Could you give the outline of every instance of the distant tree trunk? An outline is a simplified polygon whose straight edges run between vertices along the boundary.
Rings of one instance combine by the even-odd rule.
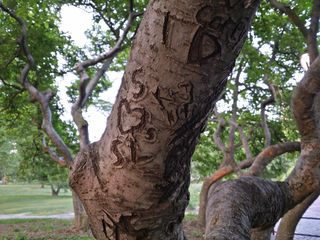
[[[319,192],[314,192],[302,202],[296,206],[288,212],[285,215],[282,219],[279,226],[277,231],[276,238],[278,240],[293,240],[296,227],[304,213],[314,201],[318,198],[319,194]]]
[[[58,196],[60,191],[61,187],[58,183],[56,187],[55,188],[54,184],[49,185],[51,186],[51,195],[54,196]]]
[[[89,228],[88,219],[88,217],[82,204],[79,198],[74,191],[72,191],[72,195],[74,212],[74,226],[77,230],[86,232]]]

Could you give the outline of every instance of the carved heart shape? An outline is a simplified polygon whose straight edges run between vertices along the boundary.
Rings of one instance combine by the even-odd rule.
[[[122,134],[138,129],[144,125],[145,121],[145,110],[142,108],[135,108],[131,109],[129,104],[127,100],[123,99],[120,102],[118,110],[118,125],[119,129]]]

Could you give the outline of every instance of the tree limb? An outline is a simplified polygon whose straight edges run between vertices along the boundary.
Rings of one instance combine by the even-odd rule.
[[[311,12],[311,17],[309,31],[307,44],[308,48],[308,51],[310,59],[310,63],[312,63],[316,58],[319,54],[318,47],[317,35],[319,28],[320,8],[320,1],[318,0],[313,0],[313,4]]]
[[[43,118],[42,124],[42,128],[46,133],[50,139],[55,145],[62,154],[68,166],[72,165],[73,158],[69,149],[55,130],[52,124],[52,115],[51,110],[49,106],[49,102],[53,96],[52,92],[49,90],[41,92],[28,81],[28,75],[31,69],[35,63],[34,59],[28,47],[27,38],[27,26],[24,20],[8,8],[4,6],[2,2],[0,2],[0,9],[8,14],[17,21],[21,28],[21,34],[19,43],[27,60],[27,62],[22,70],[20,74],[20,81],[22,85],[28,92],[32,100],[39,102]]]
[[[225,121],[224,119],[219,117],[218,120],[218,125],[216,130],[213,135],[213,138],[215,143],[220,150],[224,153],[225,153],[226,149],[226,147],[222,140],[221,136],[222,132],[223,129],[225,125]]]
[[[95,65],[104,61],[107,59],[116,57],[117,52],[118,54],[121,50],[122,45],[130,29],[135,18],[139,16],[141,14],[137,13],[130,13],[125,28],[123,29],[123,33],[119,38],[117,42],[113,48],[109,51],[103,53],[92,59],[89,59],[77,64],[75,68],[78,73],[79,73],[88,67]]]
[[[57,153],[51,148],[47,146],[46,141],[44,136],[42,140],[43,150],[44,152],[49,154],[50,158],[61,166],[66,167],[67,165],[67,164],[63,157],[59,157]]]
[[[300,142],[284,142],[286,143],[281,143],[274,145],[272,145],[266,148],[256,156],[254,161],[246,175],[251,176],[260,176],[262,172],[265,168],[274,158],[283,154],[300,150]]]
[[[310,67],[297,87],[292,98],[292,104],[293,112],[301,137],[301,154],[295,167],[285,182],[274,182],[252,177],[241,178],[237,180],[224,182],[209,193],[210,197],[208,201],[207,214],[207,220],[209,223],[206,229],[206,235],[208,239],[215,239],[215,236],[219,236],[219,239],[229,239],[235,237],[235,239],[250,239],[250,232],[251,228],[256,228],[262,230],[273,226],[279,219],[284,214],[302,201],[315,191],[319,189],[320,184],[319,173],[319,166],[320,162],[319,155],[320,138],[319,129],[317,124],[319,105],[320,79],[320,58],[318,57]]]
[[[117,42],[113,48],[109,51],[101,54],[95,58],[86,60],[77,64],[76,69],[77,72],[80,77],[80,81],[79,96],[74,104],[73,104],[71,113],[74,121],[76,123],[80,137],[80,148],[86,147],[90,142],[89,138],[88,125],[82,114],[82,109],[98,83],[101,78],[109,68],[115,56],[119,53],[134,20],[138,15],[132,12],[130,12],[127,22],[127,24],[123,31],[122,35],[119,37]],[[95,65],[101,62],[103,63],[102,67],[97,71],[94,77],[90,79],[90,78],[86,72],[86,69],[91,66]]]
[[[229,122],[233,125],[235,125],[240,135],[240,137],[242,145],[243,148],[246,156],[246,159],[251,159],[252,157],[252,153],[250,149],[248,139],[243,130],[242,127],[241,127],[235,122]]]

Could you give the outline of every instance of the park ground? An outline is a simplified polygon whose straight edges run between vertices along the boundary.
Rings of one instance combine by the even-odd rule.
[[[43,189],[39,184],[9,184],[7,185],[0,185],[0,240],[26,240],[30,239],[75,240],[93,239],[89,232],[79,232],[72,228],[72,219],[68,218],[72,212],[72,200],[70,190],[63,191],[56,197],[51,196],[50,186],[45,185]],[[184,223],[185,231],[188,239],[197,240],[203,239],[203,228],[198,224],[196,214],[198,203],[198,197],[201,186],[201,183],[191,184],[190,191],[191,195],[190,202]],[[52,216],[66,218],[68,219],[46,218],[38,218],[41,217],[49,217]]]
[[[51,196],[51,191],[49,186],[40,187],[40,184],[9,184],[7,185],[0,185],[0,240],[19,240],[38,239],[44,240],[48,239],[57,240],[62,240],[93,239],[89,232],[79,232],[72,228],[72,200],[70,190],[62,191],[60,195],[56,197]],[[297,227],[294,240],[320,240],[320,199],[318,199],[307,211]],[[201,183],[197,183],[190,186],[190,202],[184,222],[184,229],[189,240],[203,240],[203,229],[197,222],[197,214],[198,199]]]

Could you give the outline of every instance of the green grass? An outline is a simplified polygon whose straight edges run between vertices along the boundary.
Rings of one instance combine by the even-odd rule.
[[[66,193],[63,190],[61,196],[56,197],[52,197],[50,186],[45,186],[45,188],[41,188],[39,184],[11,184],[7,185],[0,185],[0,214],[7,214],[28,213],[31,215],[47,215],[72,212],[72,199],[70,191]],[[93,240],[87,233],[80,233],[72,228],[73,220],[49,219],[9,219],[7,220],[0,220],[0,240],[20,240],[39,239],[43,240],[47,239],[54,240]],[[196,224],[197,215],[191,213],[187,213],[185,219],[188,223],[189,220],[188,229],[189,239],[201,239],[202,231]],[[197,183],[190,186],[190,200],[189,209],[194,209],[198,204],[198,197],[201,187],[201,183]]]
[[[50,186],[46,186],[43,188],[41,188],[40,184],[10,184],[6,185],[0,185],[0,214],[13,214],[26,213],[29,215],[38,215],[42,216],[56,214],[71,212],[73,211],[72,203],[72,199],[70,191],[66,192],[62,190],[58,197],[51,197],[51,191]],[[192,183],[189,189],[190,193],[190,200],[188,208],[190,210],[195,210],[199,203],[199,195],[201,188],[202,183]]]
[[[4,229],[0,236],[0,240],[19,240],[40,239],[71,240],[92,240],[88,233],[79,232],[72,229],[72,224],[73,224],[71,220],[47,219],[15,219],[13,220],[0,220],[0,225]]]
[[[61,196],[55,197],[51,196],[51,191],[50,186],[46,186],[42,189],[39,185],[31,184],[11,184],[7,185],[0,185],[0,214],[11,214],[26,213],[29,215],[47,215],[71,212],[73,211],[72,202],[72,198],[70,192],[65,193],[64,191],[61,192]]]

